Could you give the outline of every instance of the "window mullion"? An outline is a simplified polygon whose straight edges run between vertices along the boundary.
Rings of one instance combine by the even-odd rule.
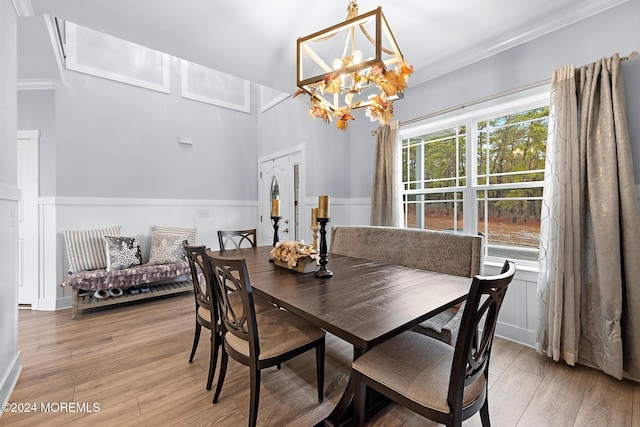
[[[477,235],[477,223],[478,213],[474,187],[477,182],[477,131],[475,121],[467,120],[466,124],[467,134],[466,164],[471,166],[467,168],[467,176],[465,188],[463,192],[463,226],[465,234]]]
[[[425,162],[424,151],[425,144],[423,140],[417,149],[416,158],[416,182],[417,180],[416,189],[424,189],[424,166]],[[425,207],[424,203],[425,199],[423,195],[418,195],[416,202],[416,227],[420,229],[424,229]]]

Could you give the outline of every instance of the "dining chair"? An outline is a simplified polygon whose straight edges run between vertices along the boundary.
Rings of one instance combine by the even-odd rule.
[[[210,278],[207,273],[206,262],[205,246],[192,246],[185,240],[183,245],[191,271],[195,300],[195,333],[189,363],[192,363],[198,346],[202,327],[210,330],[211,334],[211,345],[208,377],[206,389],[211,390],[218,354],[218,350],[222,342],[221,333],[221,329],[218,322],[217,309],[213,297],[212,288],[210,282]]]
[[[250,406],[248,426],[255,426],[258,412],[261,375],[261,369],[277,365],[310,350],[315,348],[318,397],[319,402],[323,401],[325,333],[322,329],[287,311],[280,309],[256,312],[254,305],[254,297],[245,259],[223,257],[208,250],[209,267],[214,281],[214,290],[223,328],[223,341],[219,376],[213,400],[217,404],[225,377],[229,357],[250,368]],[[229,297],[236,294],[241,294],[242,306],[235,307]]]
[[[256,229],[247,229],[245,230],[219,230],[217,232],[220,250],[231,249],[230,243],[233,243],[235,249],[239,249],[244,246],[248,248],[247,243],[251,247],[256,247],[257,240],[256,237]]]
[[[208,259],[205,254],[206,246],[192,246],[185,240],[183,245],[191,271],[196,306],[195,331],[191,354],[189,360],[189,364],[193,361],[199,342],[202,327],[211,330],[210,364],[206,390],[211,390],[220,346],[222,342],[222,326],[218,314],[212,284],[212,279],[210,275],[210,270],[207,265]],[[257,312],[278,309],[275,305],[261,298],[256,298],[255,306]],[[241,306],[241,300],[239,295],[231,295],[230,300],[236,307]]]
[[[487,395],[489,362],[498,314],[508,287],[515,273],[515,264],[505,260],[501,273],[491,277],[474,276],[463,314],[458,339],[453,347],[440,341],[413,331],[404,332],[373,348],[353,362],[355,414],[356,425],[364,426],[365,408],[365,392],[367,386],[405,407],[436,422],[451,426],[460,426],[463,421],[479,411],[483,427],[490,425]]]

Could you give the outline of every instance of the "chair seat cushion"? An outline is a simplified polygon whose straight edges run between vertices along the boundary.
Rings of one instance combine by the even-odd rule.
[[[447,344],[454,345],[458,335],[461,318],[458,314],[463,312],[455,308],[451,308],[430,318],[416,326],[411,330],[437,339]]]
[[[453,307],[437,315],[432,317],[421,323],[411,330],[440,340],[441,341],[451,345],[455,345],[461,325],[462,316],[464,311],[465,301],[458,307]]]
[[[447,398],[454,348],[442,342],[409,330],[375,347],[353,362],[353,369],[423,406],[445,413],[450,413]],[[484,385],[484,376],[480,376],[476,381],[465,388],[463,402],[464,406],[474,401],[482,392]]]
[[[309,343],[313,342],[324,337],[326,332],[301,318],[284,310],[275,309],[256,313],[256,321],[258,328],[259,343],[261,352],[259,356],[260,361],[280,355]],[[245,355],[249,356],[249,347],[248,342],[228,332],[225,335],[225,339],[230,346],[237,351]]]
[[[427,329],[431,329],[440,334],[449,322],[456,316],[457,310],[455,309],[449,309],[438,314],[434,316],[419,324],[420,327]]]
[[[199,317],[210,323],[211,321],[211,311],[205,307],[203,306],[199,306],[197,310],[197,313]]]

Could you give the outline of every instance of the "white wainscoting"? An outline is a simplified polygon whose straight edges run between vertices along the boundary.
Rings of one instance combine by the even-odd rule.
[[[152,225],[171,227],[193,227],[197,229],[196,242],[217,250],[217,229],[234,229],[257,228],[258,206],[257,201],[157,199],[84,198],[67,197],[40,199],[40,273],[39,296],[36,309],[43,310],[54,310],[71,306],[71,291],[59,286],[67,275],[68,265],[64,247],[63,230],[100,228],[115,225],[121,225],[121,235],[140,235],[143,259],[148,260],[150,249],[150,234]]]
[[[18,201],[20,197],[20,189],[0,183],[0,323],[2,331],[0,335],[0,403],[6,403],[11,395],[20,374],[22,368],[18,346],[17,324],[18,320],[17,276],[18,234]]]
[[[150,247],[150,229],[154,225],[197,228],[196,243],[218,248],[216,233],[218,229],[230,229],[257,228],[258,201],[219,201],[166,199],[62,198],[45,198],[40,200],[40,241],[41,277],[37,310],[54,310],[71,306],[71,292],[60,287],[68,268],[62,234],[62,230],[99,228],[114,225],[122,225],[122,235],[140,235],[144,260],[148,258]],[[537,274],[535,270],[519,267],[502,308],[496,335],[533,347],[536,310]],[[326,235],[330,246],[330,227],[340,225],[368,225],[370,216],[370,198],[331,198],[331,221]],[[306,197],[301,208],[301,238],[307,242],[311,242],[310,219],[311,208],[317,206],[317,197]],[[501,266],[487,263],[484,267],[484,275],[497,274]]]
[[[66,274],[67,264],[62,235],[62,230],[94,228],[121,224],[123,234],[137,234],[144,237],[142,241],[144,256],[148,258],[150,229],[152,225],[191,227],[197,228],[197,242],[217,249],[216,230],[221,229],[257,228],[258,201],[222,201],[88,198],[47,198],[40,200],[40,279],[39,300],[36,309],[49,310],[71,307],[70,293],[59,286]],[[519,266],[503,304],[496,332],[498,336],[529,346],[534,346],[537,297],[537,270]],[[329,227],[339,225],[368,225],[370,214],[370,198],[331,198],[331,220]],[[311,208],[317,206],[317,197],[306,197],[301,208],[301,234],[304,241],[311,242],[310,219]],[[502,266],[486,262],[484,266],[484,275],[497,274]],[[330,243],[330,229],[326,235]]]

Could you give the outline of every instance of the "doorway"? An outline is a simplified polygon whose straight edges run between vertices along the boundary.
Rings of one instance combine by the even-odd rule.
[[[280,215],[278,235],[279,241],[301,240],[300,219],[301,195],[302,167],[303,151],[299,146],[290,151],[272,154],[259,160],[259,241],[261,245],[273,244],[274,230],[271,218],[272,199],[279,199]]]
[[[18,207],[18,305],[29,305],[34,309],[38,299],[39,267],[39,176],[39,143],[40,135],[39,131],[18,131],[17,138],[17,186],[21,192],[21,196]]]

